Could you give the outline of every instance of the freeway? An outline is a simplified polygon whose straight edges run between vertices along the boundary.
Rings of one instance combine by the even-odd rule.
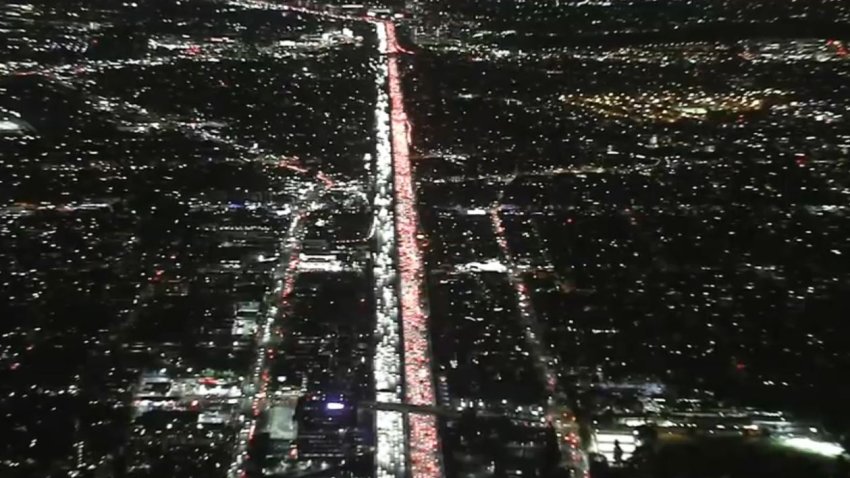
[[[396,237],[394,204],[392,151],[390,119],[391,115],[388,91],[388,67],[380,56],[373,65],[376,75],[377,96],[375,110],[376,157],[372,176],[373,206],[373,231],[372,237],[373,257],[373,286],[376,318],[374,336],[377,341],[373,367],[376,399],[383,402],[400,404],[403,399],[403,385],[401,355],[401,333],[399,322]],[[375,473],[376,478],[405,478],[407,458],[404,416],[399,410],[378,410],[375,414],[376,444]],[[374,24],[381,52],[387,47],[386,30],[379,24]],[[366,165],[371,170],[371,163]]]
[[[402,326],[405,387],[405,399],[408,404],[433,407],[436,403],[431,362],[430,338],[423,283],[424,271],[420,248],[417,237],[420,233],[415,190],[413,183],[409,144],[412,132],[405,110],[399,63],[399,54],[410,53],[399,45],[394,24],[390,21],[377,21],[377,28],[385,30],[380,36],[386,39],[379,45],[387,63],[390,104],[390,125],[392,145],[394,199],[396,223],[400,306]],[[430,414],[410,413],[407,417],[409,427],[407,437],[411,478],[440,478],[443,474],[442,459],[436,417]]]
[[[436,417],[419,409],[436,406],[432,369],[426,300],[423,293],[424,271],[418,241],[419,227],[409,148],[412,131],[405,112],[398,56],[409,52],[399,45],[392,21],[369,16],[338,13],[323,5],[288,5],[260,0],[230,0],[230,4],[244,7],[295,12],[338,20],[366,22],[374,26],[378,39],[376,82],[379,89],[376,105],[376,163],[379,170],[372,181],[376,192],[374,213],[378,219],[378,236],[374,250],[376,262],[374,291],[379,299],[377,306],[375,384],[379,399],[391,403],[405,402],[417,409],[399,410],[379,410],[376,414],[376,475],[380,478],[400,478],[409,474],[412,478],[441,478],[443,471]],[[247,422],[240,438],[240,451],[245,449],[255,427],[255,418]],[[254,408],[255,417],[262,409],[265,386],[261,384],[255,395]],[[261,346],[257,361],[263,383],[267,377],[263,367],[264,354]],[[240,469],[245,453],[241,451],[231,469]],[[395,384],[401,374],[404,382]],[[390,171],[392,178],[383,175]]]

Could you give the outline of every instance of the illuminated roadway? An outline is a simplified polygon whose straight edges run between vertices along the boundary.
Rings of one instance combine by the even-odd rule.
[[[385,30],[378,36],[387,39],[379,44],[387,63],[390,106],[390,125],[392,148],[394,199],[397,241],[400,310],[402,324],[405,403],[415,406],[432,407],[436,405],[430,353],[430,340],[423,288],[424,271],[421,254],[417,238],[419,227],[409,150],[410,125],[405,112],[398,57],[402,53],[408,53],[397,42],[395,26],[391,21],[377,21],[376,28]],[[439,436],[437,430],[437,421],[434,415],[415,412],[407,414],[408,431],[407,436],[410,477],[415,478],[438,478],[443,475]]]
[[[373,364],[374,387],[377,401],[399,404],[403,401],[403,376],[401,354],[401,339],[397,269],[397,260],[393,181],[393,163],[391,138],[391,116],[388,86],[388,65],[379,56],[373,65],[376,89],[375,122],[376,155],[373,166],[370,156],[366,158],[366,166],[372,173],[373,230],[370,234],[373,256],[373,286],[376,318],[374,335],[376,346]],[[375,453],[375,478],[405,478],[407,466],[407,443],[404,414],[399,410],[382,410],[375,411],[376,448]],[[379,24],[374,24],[380,52],[387,48],[386,30]]]
[[[297,272],[300,251],[305,231],[304,225],[309,214],[309,205],[315,202],[321,189],[315,185],[308,185],[306,191],[298,200],[293,209],[292,221],[281,243],[281,258],[276,272],[274,292],[277,304],[269,307],[256,335],[256,354],[248,385],[253,393],[250,416],[243,416],[243,425],[237,437],[237,446],[234,452],[234,458],[228,471],[228,477],[245,476],[244,465],[248,459],[247,449],[255,433],[258,419],[267,406],[266,396],[269,379],[269,356],[273,349],[267,348],[276,329],[276,323],[291,297]]]
[[[574,469],[584,477],[589,476],[587,460],[579,438],[579,426],[571,410],[566,404],[566,397],[560,387],[554,370],[556,363],[546,350],[542,342],[542,329],[533,308],[527,286],[522,277],[522,271],[513,258],[505,233],[505,229],[500,214],[500,208],[497,203],[490,212],[491,222],[504,263],[509,281],[515,291],[521,325],[525,332],[526,343],[536,360],[535,366],[547,390],[546,419],[555,428],[563,465]]]

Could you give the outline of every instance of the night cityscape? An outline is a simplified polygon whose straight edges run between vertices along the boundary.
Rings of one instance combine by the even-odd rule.
[[[0,10],[0,478],[850,478],[850,2],[838,0],[367,0],[363,2],[267,0],[7,0]]]

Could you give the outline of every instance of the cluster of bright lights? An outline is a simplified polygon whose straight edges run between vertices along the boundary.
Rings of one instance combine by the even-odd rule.
[[[362,20],[366,18],[359,17],[343,13],[335,13],[328,10],[324,7],[310,2],[289,2],[285,4],[278,2],[272,2],[260,0],[229,0],[228,6],[236,6],[241,8],[263,10],[275,10],[299,13],[338,20]]]
[[[614,463],[615,459],[615,451],[616,445],[618,442],[622,453],[621,460],[627,460],[633,455],[638,443],[635,434],[631,433],[612,433],[601,431],[597,431],[595,435],[595,442],[594,451],[606,457],[609,463]]]
[[[381,22],[378,29],[384,29],[385,40],[381,42],[382,53],[386,53],[391,107],[391,132],[395,196],[395,207],[401,310],[405,366],[405,391],[407,404],[433,406],[435,401],[431,368],[427,318],[422,303],[422,281],[424,276],[421,256],[417,241],[418,220],[409,153],[410,126],[404,108],[400,74],[396,54],[404,51],[397,43],[395,28],[391,22]],[[412,478],[435,478],[441,476],[439,452],[439,442],[435,418],[429,415],[411,414],[409,418],[409,452]]]
[[[409,417],[410,435],[410,448],[411,478],[434,478],[442,475],[437,447],[439,446],[439,440],[437,434],[437,425],[435,416],[417,413],[411,413]]]
[[[374,231],[377,250],[373,267],[374,287],[377,320],[375,335],[378,340],[374,366],[377,402],[401,403],[401,367],[399,355],[401,342],[398,321],[398,306],[396,282],[396,263],[394,259],[396,243],[394,223],[392,180],[392,148],[390,140],[390,128],[389,99],[386,89],[388,70],[386,63],[380,62],[375,67],[376,74],[377,98],[375,111],[376,131],[376,153],[375,166],[376,170],[372,176],[374,191]],[[380,48],[386,48],[386,31],[378,26],[377,33]],[[368,167],[372,157],[367,156],[366,159]]]
[[[416,237],[418,230],[418,218],[409,155],[408,132],[409,124],[404,109],[399,70],[397,59],[393,56],[398,50],[393,23],[385,22],[387,41],[389,88],[391,104],[391,124],[395,193],[395,206],[400,278],[400,295],[404,342],[406,399],[409,404],[429,406],[435,404],[429,352],[427,320],[422,303],[422,281],[424,276],[421,256]]]
[[[840,456],[846,452],[840,444],[816,439],[808,437],[785,437],[780,439],[780,444],[806,453],[810,453],[833,458]]]
[[[403,478],[405,474],[405,445],[404,422],[402,412],[381,410],[376,412],[376,450],[375,454],[376,478]]]
[[[392,170],[392,147],[390,139],[390,105],[387,90],[388,68],[385,62],[379,61],[374,65],[377,94],[375,113],[376,147],[375,170],[372,176],[374,194],[373,205],[374,209],[373,230],[376,246],[375,260],[373,266],[373,289],[376,302],[376,321],[375,336],[377,340],[373,369],[377,402],[402,403],[402,394],[400,348],[399,311],[395,254],[396,249],[395,220],[393,209]],[[403,414],[399,412],[377,411],[376,416],[376,477],[381,478],[402,478],[405,474],[405,438]],[[380,51],[385,51],[387,47],[386,30],[379,24],[375,24]],[[371,169],[371,155],[365,157],[367,169]]]

